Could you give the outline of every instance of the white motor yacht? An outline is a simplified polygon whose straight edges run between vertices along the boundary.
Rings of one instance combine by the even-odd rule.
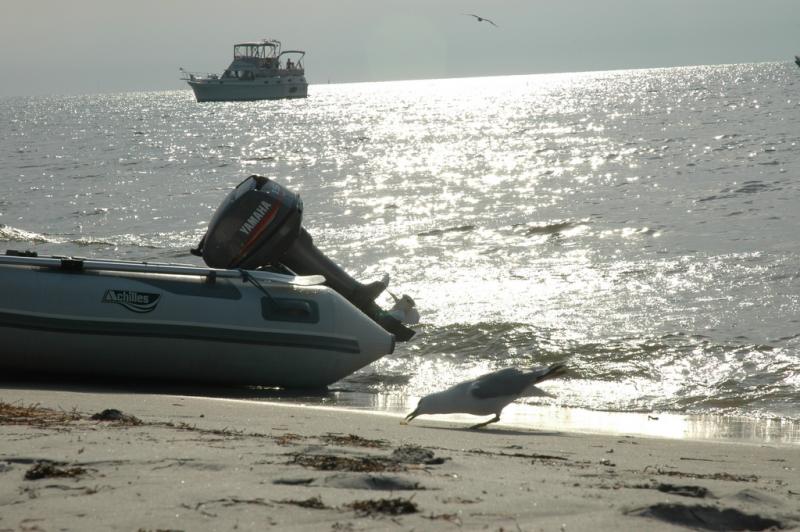
[[[303,63],[305,52],[298,50],[281,51],[281,43],[276,40],[265,39],[260,41],[239,43],[234,45],[233,61],[221,75],[193,73],[182,70],[183,78],[192,88],[198,102],[217,101],[244,101],[307,97],[307,84]]]

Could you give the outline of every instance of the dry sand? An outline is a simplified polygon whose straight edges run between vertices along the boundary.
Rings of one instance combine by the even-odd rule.
[[[515,429],[499,424],[477,431],[423,417],[404,427],[398,417],[342,410],[158,394],[92,393],[0,387],[0,531],[113,530],[266,530],[553,530],[671,530],[691,528],[710,530],[790,528],[800,527],[800,446],[693,441]],[[117,409],[104,420],[91,417],[107,409]]]

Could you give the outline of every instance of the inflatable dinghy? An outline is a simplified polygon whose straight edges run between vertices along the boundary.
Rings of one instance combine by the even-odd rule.
[[[298,196],[264,177],[252,176],[235,188],[218,209],[200,246],[195,251],[210,267],[67,257],[40,257],[30,252],[8,251],[0,257],[0,369],[40,373],[105,376],[136,380],[165,380],[220,384],[242,384],[299,388],[324,387],[393,351],[396,340],[409,340],[414,333],[373,303],[385,284],[360,285],[319,251],[301,225],[302,205]]]

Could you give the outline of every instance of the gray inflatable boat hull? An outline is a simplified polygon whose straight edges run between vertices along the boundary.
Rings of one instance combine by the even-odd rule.
[[[178,265],[36,257],[0,257],[0,369],[42,373],[104,376],[138,380],[167,380],[222,384],[243,384],[297,388],[316,388],[328,385],[393,351],[395,338],[333,290],[318,284],[322,277],[294,277],[255,271],[221,270]]]

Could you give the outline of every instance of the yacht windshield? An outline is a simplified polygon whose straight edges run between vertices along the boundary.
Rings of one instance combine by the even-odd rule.
[[[234,45],[234,59],[244,59],[249,58],[262,59],[266,59],[274,55],[274,50],[273,52],[274,45],[270,43],[243,43]]]

